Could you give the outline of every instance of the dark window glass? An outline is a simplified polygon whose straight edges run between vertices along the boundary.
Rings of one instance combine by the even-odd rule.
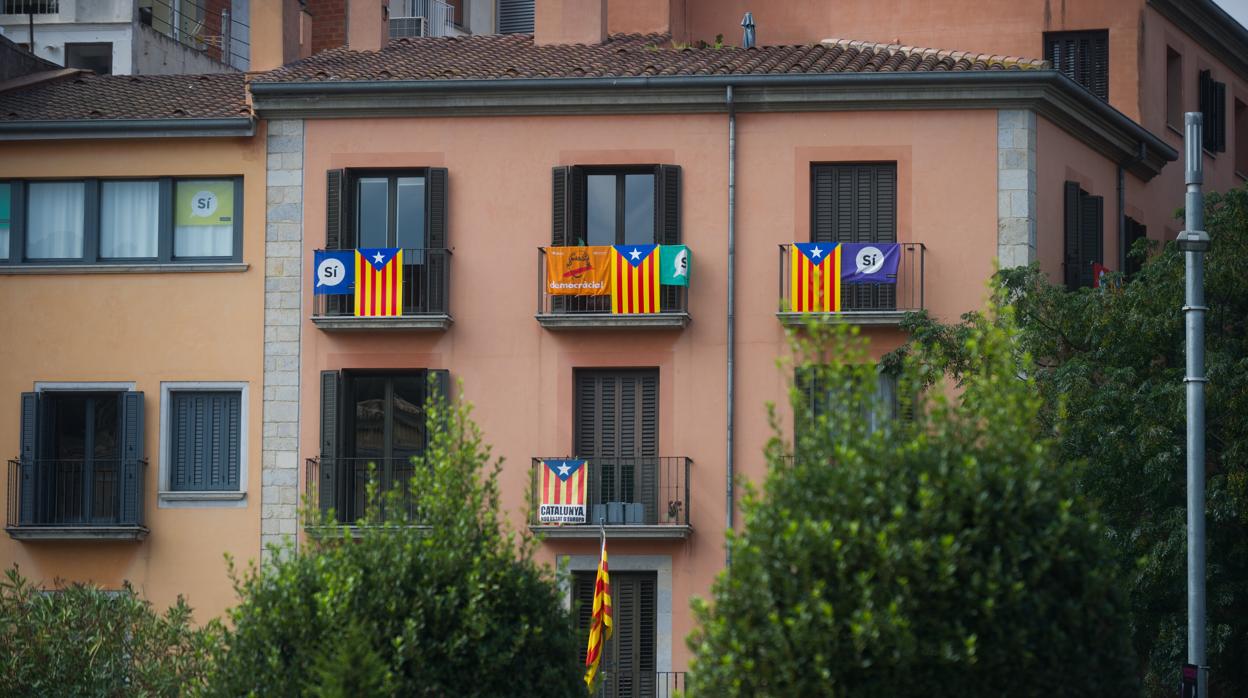
[[[50,520],[62,523],[86,522],[109,519],[116,516],[120,492],[118,476],[119,468],[119,395],[115,393],[50,392],[45,394],[48,401],[47,413],[49,424],[42,425],[50,442],[51,459],[44,462],[39,470],[43,506]]]
[[[1182,59],[1181,54],[1167,46],[1166,57],[1166,121],[1169,126],[1182,131],[1183,127],[1182,70]]]
[[[399,177],[396,182],[397,196],[396,225],[396,247],[407,249],[425,248],[426,194],[424,177]]]
[[[358,247],[368,248],[387,247],[390,239],[388,233],[389,225],[388,182],[386,178],[369,177],[358,179],[357,199],[356,203]]]
[[[655,192],[653,168],[647,172],[591,172],[585,175],[585,207],[587,243],[591,245],[634,244],[655,244]]]
[[[628,174],[625,179],[624,244],[649,244],[655,242],[654,230],[655,214],[654,187],[654,174]]]
[[[1243,177],[1248,178],[1248,105],[1236,98],[1234,105],[1234,114],[1235,124],[1234,128],[1235,148],[1235,171]],[[3,229],[4,221],[0,219],[0,244],[3,244]],[[0,218],[3,218],[3,210],[0,208]],[[0,255],[4,250],[0,248]]]
[[[7,183],[0,183],[0,259],[7,259],[9,255],[11,216],[11,185]]]
[[[352,375],[348,377],[350,395],[353,408],[347,431],[353,441],[347,455],[356,458],[395,458],[404,461],[423,452],[426,440],[423,408],[426,389],[426,374],[422,371],[407,374],[387,375]]]
[[[587,175],[586,180],[586,206],[588,245],[610,245],[616,243],[616,175]]]
[[[354,439],[354,457],[363,458],[384,456],[386,448],[385,437],[386,385],[387,379],[383,377],[361,376],[354,378],[351,383],[354,401],[352,432]]]
[[[113,49],[111,43],[106,42],[102,43],[65,43],[66,67],[90,70],[102,75],[111,74]]]

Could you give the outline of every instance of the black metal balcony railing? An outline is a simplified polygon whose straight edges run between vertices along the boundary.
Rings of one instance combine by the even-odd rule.
[[[417,518],[416,503],[408,484],[415,471],[410,458],[339,458],[322,456],[306,459],[306,494],[323,515],[333,509],[335,522],[342,524],[353,524],[359,522],[377,523],[398,517],[414,523]],[[399,511],[393,511],[392,506],[399,506]],[[319,524],[319,520],[310,523]]]
[[[402,285],[402,316],[437,315],[450,315],[449,296],[451,249],[418,248],[410,249],[402,249],[404,271]],[[317,317],[354,317],[354,295],[343,295],[314,295],[313,315]]]
[[[609,525],[687,526],[689,522],[689,478],[691,459],[684,457],[643,457],[639,458],[590,458],[585,466],[588,474],[586,501],[587,526],[598,526],[600,517]],[[543,460],[561,460],[566,458],[533,458],[531,476],[532,525],[543,525],[539,517]]]
[[[546,248],[538,248],[537,315],[612,315],[611,295],[588,296],[566,295],[551,295],[547,291]],[[684,314],[688,312],[688,288],[683,286],[669,286],[660,286],[660,314]]]
[[[594,694],[595,698],[674,698],[678,692],[683,693],[686,689],[685,672],[644,672],[616,671],[609,667],[603,667],[600,672],[601,678],[598,682],[597,689]]]
[[[133,506],[124,506],[122,480],[122,461],[117,459],[41,459],[33,462],[33,478],[29,481],[34,493],[25,491],[22,477],[23,461],[9,460],[7,522],[9,528],[45,527],[141,526],[143,522],[142,509],[146,462],[139,459]],[[126,517],[127,509],[135,513]]]
[[[855,313],[862,314],[913,311],[925,308],[924,285],[924,267],[925,245],[921,243],[901,243],[901,257],[894,283],[841,284],[841,313],[851,317]],[[780,312],[789,312],[792,308],[792,293],[790,256],[792,249],[792,244],[781,244],[779,248]],[[843,259],[842,265],[853,263]]]

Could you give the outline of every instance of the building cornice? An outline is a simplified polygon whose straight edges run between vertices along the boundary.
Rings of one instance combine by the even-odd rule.
[[[222,118],[130,119],[120,119],[0,121],[0,141],[96,139],[170,138],[185,137],[249,137],[254,135],[256,120],[252,117],[228,117]]]
[[[1243,79],[1248,80],[1248,31],[1221,8],[1209,0],[1148,0],[1148,4],[1194,39]]]
[[[257,114],[263,118],[424,117],[433,116],[717,113],[726,111],[724,87],[732,85],[737,112],[862,111],[933,109],[1032,109],[1142,179],[1149,180],[1178,153],[1152,133],[1054,70],[1006,71],[683,76],[482,80],[329,82],[254,82],[250,85]]]

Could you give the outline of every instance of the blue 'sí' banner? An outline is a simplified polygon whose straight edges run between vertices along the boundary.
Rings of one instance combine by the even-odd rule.
[[[901,252],[901,245],[897,243],[841,243],[841,280],[843,284],[856,284],[869,283],[896,284]]]
[[[355,250],[317,250],[314,254],[314,294],[337,295],[349,295],[354,293]]]

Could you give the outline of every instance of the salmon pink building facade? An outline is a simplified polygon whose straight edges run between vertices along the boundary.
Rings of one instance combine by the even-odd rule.
[[[31,233],[32,185],[70,175],[89,154],[151,154],[130,172],[168,189],[168,212],[154,224],[176,243],[179,177],[235,177],[244,209],[240,269],[218,288],[219,275],[108,276],[121,292],[149,298],[123,317],[154,339],[128,353],[99,355],[113,370],[65,369],[91,363],[8,345],[12,404],[0,442],[24,455],[16,404],[41,381],[131,380],[147,389],[148,537],[128,548],[90,548],[94,566],[75,567],[78,548],[45,551],[17,534],[0,550],[68,578],[133,579],[143,558],[158,600],[180,591],[222,608],[216,576],[193,580],[174,572],[185,559],[158,544],[157,517],[181,536],[237,525],[240,559],[288,536],[307,537],[295,505],[301,495],[349,525],[367,512],[369,486],[399,483],[427,441],[422,406],[431,388],[467,401],[503,466],[504,507],[513,526],[542,535],[541,557],[559,568],[571,604],[587,596],[602,521],[607,532],[619,623],[603,669],[618,695],[648,695],[682,685],[692,596],[705,595],[726,561],[724,528],[738,526],[736,483],[763,479],[769,401],[791,430],[787,332],[806,319],[857,325],[876,359],[905,341],[900,318],[917,309],[947,321],[982,305],[995,268],[1037,264],[1056,284],[1091,286],[1097,265],[1129,272],[1134,241],[1173,239],[1182,198],[1175,113],[1206,112],[1206,184],[1216,190],[1239,185],[1248,155],[1248,34],[1209,2],[1148,1],[990,5],[949,2],[902,3],[904,12],[867,2],[746,4],[725,2],[538,0],[534,34],[399,39],[384,44],[373,4],[354,21],[348,43],[284,65],[276,55],[247,79],[245,108],[258,120],[254,136],[70,143],[65,135],[0,145],[2,176],[27,197],[9,238]],[[247,492],[230,508],[166,511],[155,493],[181,460],[165,422],[153,394],[161,382],[246,384]],[[644,312],[618,312],[608,296],[562,294],[547,281],[550,266],[569,249],[620,255],[611,269],[628,270],[627,256],[681,254],[684,284],[655,284]],[[896,249],[896,276],[843,287],[833,312],[794,312],[795,243]],[[546,461],[578,461],[587,479],[585,524],[552,525],[537,513]],[[361,280],[375,272],[403,287],[384,312],[359,310],[353,296],[321,293],[338,282],[316,263],[331,256]],[[31,299],[103,276],[26,276],[40,261],[10,257],[12,292]],[[715,46],[715,34],[735,38],[746,9],[753,10],[758,46]],[[202,156],[176,171],[156,156],[177,147]],[[5,317],[11,338],[40,325],[32,313]],[[230,316],[179,313],[228,296]],[[296,23],[267,7],[263,25],[278,33]],[[882,416],[895,413],[895,388],[881,376]],[[204,335],[193,348],[154,338],[167,323],[183,341]],[[198,545],[220,557],[220,533],[203,533]],[[107,320],[80,312],[76,336]],[[19,93],[0,89],[0,109]]]

